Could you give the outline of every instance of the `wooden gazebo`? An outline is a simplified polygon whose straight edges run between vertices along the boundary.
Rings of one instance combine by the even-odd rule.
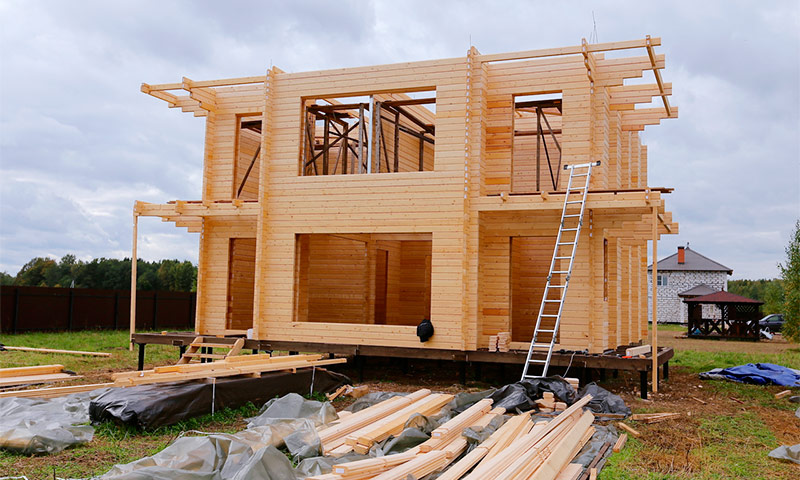
[[[760,306],[763,302],[737,295],[724,291],[719,291],[711,294],[685,299],[684,303],[688,304],[688,336],[694,338],[728,338],[758,341],[760,334],[758,324],[760,316]],[[714,305],[720,313],[719,318],[703,318],[703,305]]]

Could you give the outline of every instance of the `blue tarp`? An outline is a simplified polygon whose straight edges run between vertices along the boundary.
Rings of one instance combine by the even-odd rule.
[[[762,385],[772,384],[790,387],[800,387],[800,372],[783,366],[767,363],[763,363],[753,364],[749,364],[736,366],[723,369],[715,369],[699,374],[702,379],[725,379],[738,382]]]

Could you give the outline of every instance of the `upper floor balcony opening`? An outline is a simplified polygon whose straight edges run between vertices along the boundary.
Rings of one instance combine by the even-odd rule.
[[[512,120],[513,130],[511,173],[511,193],[522,194],[559,190],[562,169],[562,93],[555,93],[514,96],[513,116]]]
[[[303,124],[300,172],[300,176],[337,175],[434,171],[436,90],[416,92],[382,93],[334,98],[305,98],[303,106]]]

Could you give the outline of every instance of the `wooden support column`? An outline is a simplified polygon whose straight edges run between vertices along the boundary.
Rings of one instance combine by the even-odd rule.
[[[419,170],[420,172],[424,171],[424,131],[420,131],[419,142]]]
[[[138,213],[134,207],[133,220],[132,249],[131,263],[131,283],[130,306],[130,351],[134,351],[133,338],[133,334],[135,333],[136,313],[136,293],[137,271],[137,248],[138,226]]]
[[[658,392],[658,349],[657,314],[657,274],[658,270],[657,263],[658,223],[657,209],[654,205],[652,209],[652,295],[652,337],[651,341],[652,347],[652,389],[654,393]]]
[[[394,120],[395,123],[394,128],[394,140],[393,149],[394,147],[393,163],[394,173],[399,172],[399,136],[400,128],[399,130],[400,122],[399,115],[401,114],[396,110]]]
[[[330,145],[329,141],[330,131],[330,119],[329,115],[326,115],[324,121],[323,154],[323,175],[328,175],[329,171],[329,151]]]

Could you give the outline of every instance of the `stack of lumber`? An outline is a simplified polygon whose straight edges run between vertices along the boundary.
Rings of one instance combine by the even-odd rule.
[[[543,392],[543,398],[536,400],[536,404],[541,412],[557,412],[566,410],[567,406],[565,402],[556,402],[553,392]]]
[[[229,356],[219,361],[207,363],[181,363],[170,366],[157,367],[153,370],[120,372],[112,375],[113,383],[107,383],[7,392],[0,392],[0,398],[12,396],[17,397],[32,397],[49,398],[108,387],[126,387],[147,384],[240,375],[259,376],[262,372],[283,371],[295,372],[299,369],[323,366],[347,362],[347,358],[323,359],[323,355],[316,354],[281,356],[272,356],[268,354]],[[14,369],[0,369],[0,387],[8,385],[42,383],[46,381],[54,381],[79,378],[81,377],[64,373],[54,373],[56,366],[58,372],[64,369],[60,364],[37,367],[22,367]],[[33,372],[36,368],[42,375],[31,376],[31,374],[15,373],[24,371]],[[12,376],[12,370],[14,378],[4,378],[4,370],[6,376]]]
[[[488,351],[491,352],[496,352],[497,350],[498,340],[498,336],[496,335],[493,335],[489,336],[489,342]]]
[[[403,453],[333,465],[332,473],[309,477],[305,480],[404,480],[411,474],[415,479],[444,469],[438,480],[534,479],[539,480],[568,480],[576,478],[582,471],[581,466],[569,463],[594,433],[592,412],[582,410],[592,397],[586,396],[550,421],[534,423],[529,413],[514,416],[474,449],[456,461],[467,448],[467,443],[462,434],[465,428],[488,425],[493,418],[504,413],[502,408],[491,409],[491,399],[482,400],[433,431],[429,440]],[[338,440],[347,438],[346,430],[359,429],[359,425],[372,423],[389,409],[398,411],[405,408],[397,405],[399,396],[349,416],[338,424],[321,431],[320,436],[327,452],[335,451],[345,444]],[[431,396],[427,391],[422,390],[402,404],[407,405]]]
[[[40,366],[16,367],[0,369],[0,387],[6,387],[56,382],[73,379],[81,377],[65,370],[63,365],[44,365]]]
[[[564,380],[568,382],[576,391],[579,390],[579,379],[575,378],[570,378],[564,378]]]
[[[501,352],[508,352],[511,339],[511,332],[499,332],[497,335],[497,350]]]
[[[511,332],[499,332],[495,335],[489,336],[489,341],[488,350],[491,352],[508,352],[510,348],[511,338]]]
[[[240,375],[259,375],[263,372],[280,371],[288,371],[296,372],[297,369],[343,363],[348,361],[344,358],[322,360],[323,356],[318,354],[279,356],[272,356],[268,354],[258,354],[256,355],[243,355],[225,358],[216,362],[192,364],[188,363],[169,366],[157,367],[152,370],[123,372],[112,375],[114,386],[120,387],[147,384]]]

